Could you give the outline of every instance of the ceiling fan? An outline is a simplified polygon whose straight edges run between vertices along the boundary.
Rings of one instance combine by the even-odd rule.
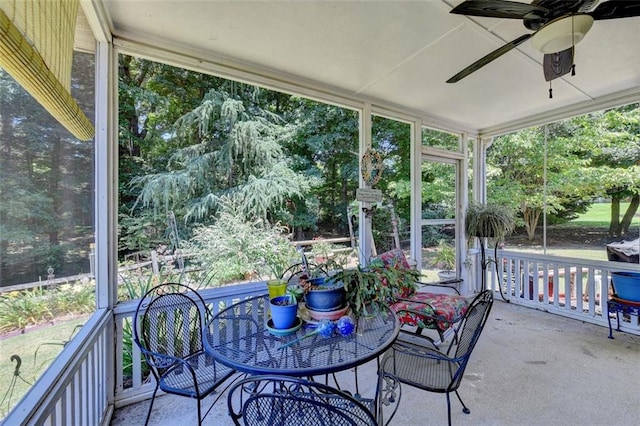
[[[525,27],[535,32],[525,34],[509,42],[470,65],[449,79],[446,83],[455,83],[530,39],[533,47],[544,54],[543,67],[546,81],[550,81],[571,72],[575,74],[574,59],[574,46],[584,38],[595,20],[615,19],[640,16],[640,0],[610,0],[599,4],[595,9],[591,10],[599,0],[533,0],[531,4],[505,0],[465,0],[449,13],[472,16],[508,19],[522,19]]]

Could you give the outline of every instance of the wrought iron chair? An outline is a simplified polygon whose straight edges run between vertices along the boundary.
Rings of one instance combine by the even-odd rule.
[[[239,381],[228,392],[228,411],[236,425],[257,426],[312,426],[316,425],[347,426],[373,426],[378,425],[371,411],[357,399],[339,390],[323,384],[299,378],[271,375],[273,376],[253,376]]]
[[[448,414],[448,424],[451,425],[451,412],[450,393],[454,392],[462,405],[464,413],[469,414],[470,410],[466,406],[459,395],[458,390],[470,357],[484,327],[493,303],[493,290],[485,290],[476,296],[469,306],[461,325],[457,341],[454,338],[446,352],[430,347],[411,341],[398,340],[383,356],[379,371],[380,411],[379,421],[382,422],[382,407],[395,405],[388,422],[392,419],[398,408],[401,395],[401,389],[400,382],[426,391],[446,394]]]
[[[155,287],[146,293],[138,305],[134,319],[134,341],[140,349],[155,379],[156,384],[145,422],[148,424],[154,402],[158,389],[168,393],[197,399],[198,411],[198,424],[202,423],[201,408],[201,400],[210,394],[236,371],[215,361],[203,350],[203,327],[210,314],[201,296],[190,288],[182,284],[166,283]]]
[[[461,295],[455,286],[463,280],[455,279],[435,283],[413,282],[407,283],[406,289],[396,296],[389,304],[396,313],[403,327],[403,331],[408,331],[408,327],[415,327],[413,333],[426,338],[436,346],[445,339],[445,332],[451,328],[463,318],[469,304],[469,299]],[[411,268],[401,249],[392,249],[377,256],[386,266],[396,268]],[[434,330],[438,333],[439,341],[435,341],[430,337],[422,332],[426,330]],[[448,293],[424,291],[428,287],[440,289],[447,289]]]

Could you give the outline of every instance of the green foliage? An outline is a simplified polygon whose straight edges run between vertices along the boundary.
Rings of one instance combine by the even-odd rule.
[[[530,128],[496,138],[488,152],[487,180],[489,201],[510,206],[520,214],[531,238],[545,207],[551,222],[573,218],[588,207],[592,199],[603,196],[612,198],[616,203],[626,197],[632,197],[640,194],[640,170],[637,165],[640,158],[640,131],[638,109],[635,104],[573,118],[550,124],[546,128],[546,145],[545,140],[545,127]],[[623,234],[638,205],[632,202],[629,209],[618,227],[618,217],[612,217],[612,233]]]
[[[309,254],[311,258],[315,259],[316,263],[326,269],[335,265],[345,265],[348,261],[349,256],[352,254],[349,250],[344,250],[346,246],[342,245],[329,243],[325,241],[319,241],[312,244]]]
[[[438,242],[436,255],[434,257],[432,261],[434,266],[439,267],[445,270],[454,270],[456,261],[455,249],[451,242],[443,239]]]
[[[118,300],[120,301],[135,300],[142,298],[145,294],[155,286],[160,284],[163,282],[175,282],[174,277],[167,277],[156,275],[145,269],[138,269],[126,270],[119,273]]]
[[[371,315],[376,308],[376,304],[386,304],[407,290],[415,290],[420,274],[417,270],[394,266],[388,267],[379,259],[374,259],[365,267],[359,265],[355,268],[342,269],[330,276],[332,281],[343,282],[347,293],[347,299],[356,316]]]
[[[530,237],[534,234],[536,226],[545,207],[548,214],[558,214],[569,206],[568,200],[575,204],[576,200],[590,201],[595,182],[589,179],[590,174],[585,173],[589,160],[576,155],[575,144],[569,136],[571,127],[559,123],[548,127],[545,143],[545,127],[540,127],[527,129],[497,138],[489,150],[487,158],[489,171],[487,178],[488,193],[490,202],[508,207],[520,212]]]
[[[124,379],[133,377],[133,358],[134,348],[132,320],[127,318],[123,324],[123,342],[122,349],[123,347],[122,360],[123,375]],[[141,375],[144,380],[150,373],[150,367],[146,362],[143,355],[139,353],[141,365]]]
[[[0,199],[0,268],[1,286],[37,281],[39,277],[46,278],[48,268],[53,267],[57,276],[87,272],[89,243],[93,237],[92,220],[94,143],[79,142],[1,68],[0,71]],[[73,57],[72,89],[82,109],[91,115],[94,104],[93,91],[94,55],[77,53]]]
[[[264,218],[284,207],[285,201],[294,196],[300,196],[308,190],[304,180],[290,169],[283,153],[280,140],[289,138],[290,128],[278,124],[278,117],[255,106],[245,106],[245,102],[219,90],[210,89],[198,106],[181,117],[176,122],[176,139],[187,141],[187,146],[175,150],[167,161],[166,171],[135,177],[131,183],[140,189],[139,202],[145,207],[152,206],[163,211],[175,211],[177,216],[187,221],[201,221],[208,218],[219,208],[222,197],[231,198],[245,216]]]
[[[319,226],[329,232],[338,232],[344,235],[348,229],[346,213],[347,205],[353,198],[358,182],[359,159],[358,154],[358,112],[303,99],[298,99],[299,103],[294,111],[296,127],[296,131],[292,138],[283,141],[287,154],[292,160],[292,168],[305,177],[310,185],[312,196],[308,196],[303,199],[293,199],[292,209],[293,223],[296,227],[296,235],[301,237],[304,230],[312,230]]]
[[[223,205],[213,225],[200,227],[195,229],[193,238],[185,244],[185,251],[192,253],[204,268],[223,282],[260,276],[266,278],[270,276],[279,277],[286,268],[297,261],[298,254],[288,238],[285,228],[279,225],[272,225],[260,218],[248,222],[231,201],[223,201]]]
[[[28,326],[35,325],[63,316],[71,314],[82,314],[94,312],[95,308],[95,286],[93,282],[84,284],[64,285],[48,290],[40,287],[30,290],[9,292],[0,296],[0,332],[5,332],[22,329]]]
[[[505,236],[510,234],[514,230],[515,224],[514,212],[509,207],[491,203],[486,204],[474,203],[470,203],[467,210],[466,215],[465,229],[469,239],[476,238],[483,240],[486,238],[492,238],[496,243],[504,240]]]

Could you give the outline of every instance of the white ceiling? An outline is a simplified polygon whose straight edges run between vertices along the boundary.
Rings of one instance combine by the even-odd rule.
[[[457,83],[447,85],[446,80],[460,70],[508,41],[528,32],[520,21],[491,18],[469,18],[448,13],[460,0],[385,1],[265,1],[142,0],[93,0],[98,4],[103,3],[103,10],[115,38],[146,44],[198,57],[222,64],[226,61],[241,65],[246,70],[259,70],[316,88],[329,88],[342,95],[417,112],[425,116],[445,119],[464,130],[480,133],[489,133],[533,117],[554,115],[559,111],[573,111],[604,99],[633,99],[640,102],[640,17],[598,21],[576,49],[576,75],[553,80],[553,99],[548,98],[549,83],[545,82],[542,69],[542,55],[533,49],[528,41]]]

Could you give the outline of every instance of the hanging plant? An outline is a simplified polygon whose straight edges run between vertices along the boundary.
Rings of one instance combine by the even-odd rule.
[[[498,243],[513,231],[515,227],[515,214],[511,208],[502,205],[492,204],[470,203],[466,213],[465,228],[469,241],[477,237],[480,243],[481,261],[481,265],[483,272],[481,276],[482,290],[486,288],[486,271],[489,263],[494,263],[496,270],[496,274],[499,275],[498,265],[495,260],[497,256]],[[485,243],[487,239],[493,239],[494,243],[494,259],[487,259]],[[502,293],[502,286],[498,286],[503,299],[507,300]]]
[[[482,241],[486,238],[493,239],[495,244],[501,241],[515,229],[515,215],[512,209],[502,205],[492,204],[470,203],[467,210],[465,226],[467,235],[470,240],[476,237]]]

